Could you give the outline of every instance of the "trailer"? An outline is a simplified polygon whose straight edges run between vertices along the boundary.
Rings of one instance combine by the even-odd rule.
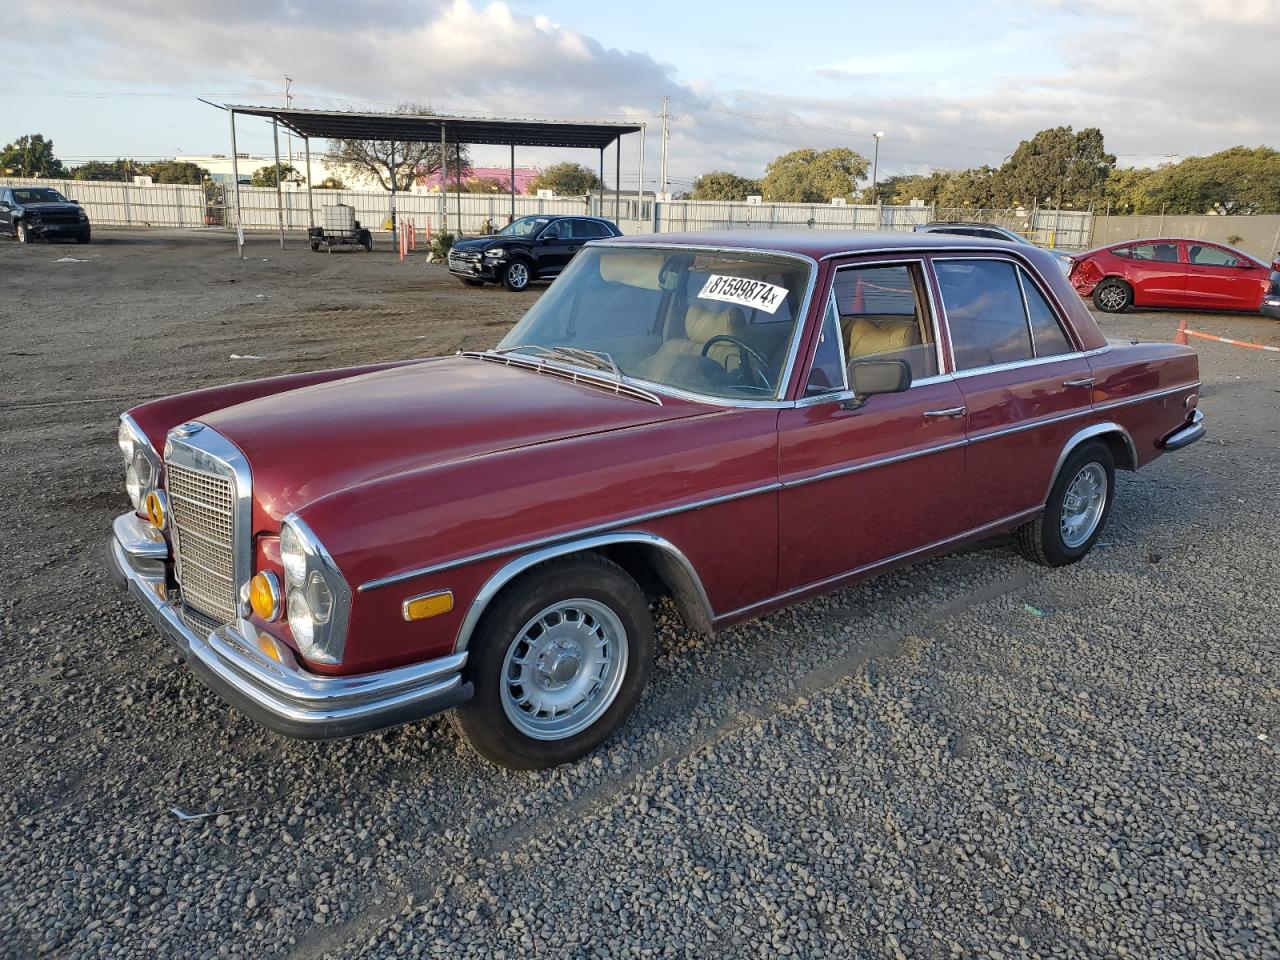
[[[308,235],[312,251],[318,251],[322,245],[331,253],[334,246],[358,246],[371,253],[373,244],[371,231],[362,227],[359,221],[355,219],[355,212],[352,206],[339,203],[323,206],[323,226],[309,228]]]

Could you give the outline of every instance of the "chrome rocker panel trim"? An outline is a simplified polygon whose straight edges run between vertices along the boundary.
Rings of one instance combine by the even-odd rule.
[[[243,618],[202,637],[182,622],[177,605],[166,598],[164,570],[149,539],[135,528],[146,524],[132,513],[116,519],[114,535],[108,542],[108,561],[114,579],[136,597],[162,634],[169,639],[194,673],[221,698],[257,722],[284,735],[304,739],[334,739],[348,737],[421,719],[469,700],[474,688],[461,677],[468,656],[465,651],[417,664],[362,675],[333,677],[311,673],[301,666],[285,646],[275,643],[283,662],[277,662],[257,649],[258,628]]]

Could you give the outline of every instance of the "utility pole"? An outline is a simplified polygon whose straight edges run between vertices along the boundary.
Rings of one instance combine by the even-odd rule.
[[[660,192],[665,194],[668,190],[668,153],[669,131],[669,113],[668,109],[669,97],[665,96],[662,99],[662,112],[661,119],[662,123],[661,146],[660,177]]]
[[[291,108],[292,95],[290,91],[292,81],[290,77],[285,76],[285,92],[284,96],[286,109]],[[287,157],[286,163],[291,166],[293,161],[292,148],[292,138],[290,129],[286,128],[286,135],[287,147],[286,151]]]
[[[873,134],[874,142],[872,177],[872,201],[876,203],[876,189],[878,185],[878,154],[881,139],[886,135],[883,131],[878,131]]]

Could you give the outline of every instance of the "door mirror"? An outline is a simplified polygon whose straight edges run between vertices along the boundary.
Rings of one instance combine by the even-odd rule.
[[[855,409],[862,406],[870,396],[881,394],[904,392],[911,386],[912,376],[909,364],[905,360],[894,359],[890,360],[853,360],[847,366],[849,382],[855,397],[845,403],[845,409]]]

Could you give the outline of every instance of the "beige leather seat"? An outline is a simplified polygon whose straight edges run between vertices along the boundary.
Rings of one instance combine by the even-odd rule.
[[[868,316],[856,316],[845,330],[849,358],[904,351],[921,343],[918,327],[914,318],[879,318]]]
[[[700,356],[705,344],[717,335],[727,335],[742,339],[748,328],[745,313],[740,307],[723,304],[709,305],[690,303],[685,318],[685,338],[666,339],[655,354],[637,365],[636,371],[640,376],[658,380],[667,380],[674,371],[675,367],[687,363],[680,358]],[[732,343],[721,342],[712,346],[707,353],[708,359],[723,367],[728,361],[730,369],[735,369],[739,358],[739,351]]]

